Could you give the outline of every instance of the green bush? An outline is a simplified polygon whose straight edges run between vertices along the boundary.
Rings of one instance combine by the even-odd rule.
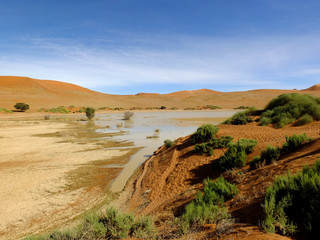
[[[246,152],[244,149],[238,148],[235,146],[230,146],[226,153],[221,157],[219,158],[218,163],[218,167],[223,171],[224,171],[235,168],[239,168],[245,165],[246,164],[247,156]]]
[[[275,127],[281,128],[288,124],[298,120],[299,124],[309,123],[312,117],[312,120],[320,120],[320,109],[319,105],[320,103],[320,99],[306,94],[302,94],[292,93],[290,94],[283,94],[272,100],[267,106],[262,114],[260,119],[261,125],[266,125],[270,123],[273,123]]]
[[[300,126],[313,122],[313,117],[308,114],[306,114],[304,115],[296,121],[294,125],[296,126]]]
[[[304,134],[298,135],[294,134],[291,136],[286,136],[286,141],[283,145],[281,150],[283,151],[287,151],[292,150],[299,148],[305,143],[309,142],[313,139],[309,138],[304,132]]]
[[[237,142],[232,144],[229,144],[229,148],[225,154],[218,160],[218,167],[222,170],[224,171],[229,170],[235,168],[239,168],[245,165],[246,163],[247,158],[247,154],[253,151],[256,146],[258,142],[256,140],[252,139],[241,139]]]
[[[225,201],[230,199],[239,193],[235,185],[228,182],[222,177],[219,177],[214,183],[211,179],[207,179],[203,182],[204,188],[204,193],[198,192],[195,200],[190,203],[186,206],[184,214],[181,216],[179,224],[180,226],[180,231],[184,234],[190,231],[190,229],[194,226],[202,225],[206,223],[216,223],[223,219],[230,219],[230,215],[227,210],[228,209],[223,206]]]
[[[261,156],[260,161],[265,161],[266,164],[271,164],[273,162],[278,160],[280,156],[281,152],[281,149],[277,147],[269,146],[268,145],[266,149],[261,151]]]
[[[262,225],[266,232],[272,232],[278,231],[284,234],[291,234],[297,231],[301,232],[304,238],[317,238],[320,233],[319,223],[320,221],[320,160],[317,160],[313,167],[305,166],[301,172],[293,175],[289,174],[276,178],[273,184],[267,189],[265,199],[263,206],[264,218]]]
[[[59,113],[66,113],[64,114],[70,113],[70,111],[64,107],[62,106],[60,106],[56,108],[47,109],[45,110],[46,112]]]
[[[264,160],[260,158],[262,157],[260,156],[255,156],[249,163],[250,168],[253,169],[257,168],[262,164],[264,163]]]
[[[93,117],[94,119],[95,113],[95,109],[91,107],[87,107],[85,110],[86,114],[86,116],[90,121]]]
[[[169,148],[173,146],[174,144],[171,140],[167,139],[165,141],[164,139],[164,143],[167,149],[168,148]]]
[[[277,147],[269,146],[264,150],[261,151],[261,156],[256,156],[253,160],[249,162],[250,168],[254,168],[253,169],[262,164],[270,164],[273,162],[278,160],[281,154],[281,153],[294,150],[300,148],[303,144],[311,141],[312,139],[310,138],[305,134],[298,135],[294,134],[291,136],[286,136],[286,141],[283,145],[282,148]]]
[[[194,148],[194,152],[200,152],[204,154],[207,153],[209,153],[209,155],[213,155],[214,148],[215,149],[224,148],[228,147],[231,142],[234,139],[230,136],[222,136],[219,138],[214,138],[212,139],[208,142],[204,143],[196,144]]]
[[[240,139],[239,141],[231,145],[233,146],[237,147],[236,148],[244,150],[247,153],[251,153],[254,149],[256,146],[258,142],[257,140],[251,139]]]
[[[254,108],[249,108],[249,109],[245,111],[239,112],[235,114],[230,118],[223,122],[223,124],[238,125],[246,125],[246,124],[251,122],[254,120],[249,116],[255,115],[253,114],[257,111],[256,108],[252,107]]]
[[[201,125],[197,130],[191,137],[191,141],[194,143],[206,142],[210,140],[215,137],[219,130],[220,129],[216,126],[211,124],[203,124],[205,125]]]
[[[212,147],[209,143],[208,141],[208,143],[204,143],[196,144],[194,148],[194,152],[199,152],[203,154],[208,153],[209,153],[210,156],[213,155],[213,151],[214,151]]]
[[[24,112],[29,109],[29,105],[24,103],[17,103],[14,105],[14,109],[15,107],[16,109],[21,111]]]
[[[214,105],[206,105],[205,108],[207,109],[216,110],[217,109],[221,109],[221,107]]]
[[[78,226],[72,230],[60,231],[55,231],[51,234],[45,235],[38,237],[28,237],[24,240],[84,240],[82,239],[90,240],[115,239],[130,238],[134,237],[146,239],[151,239],[156,237],[156,229],[152,220],[148,217],[142,217],[136,221],[132,214],[127,214],[121,213],[112,207],[107,209],[104,214],[92,214],[86,217],[82,223]]]
[[[12,113],[12,111],[4,108],[0,108],[0,112]]]

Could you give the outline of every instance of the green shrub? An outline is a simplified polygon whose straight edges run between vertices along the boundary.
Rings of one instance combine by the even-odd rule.
[[[256,146],[258,142],[256,140],[252,139],[240,139],[239,141],[235,143],[229,144],[229,148],[225,154],[218,160],[218,167],[222,170],[224,171],[229,170],[235,168],[239,168],[245,165],[246,163],[247,158],[247,154],[253,151]]]
[[[246,125],[246,124],[251,122],[254,120],[249,116],[255,115],[253,114],[257,111],[256,108],[253,107],[245,111],[239,112],[235,114],[230,118],[223,122],[223,124],[240,125]]]
[[[166,109],[166,106],[161,106],[160,109],[162,110]]]
[[[286,141],[283,145],[281,150],[283,151],[287,151],[292,150],[299,148],[305,143],[309,142],[313,139],[309,138],[304,132],[304,134],[298,135],[294,134],[291,136],[286,136]]]
[[[213,149],[212,147],[209,143],[208,141],[208,143],[204,143],[196,144],[194,148],[194,152],[199,152],[203,154],[208,153],[211,155],[213,155]]]
[[[150,217],[146,216],[142,216],[133,226],[131,231],[133,232],[133,237],[136,237],[140,239],[151,239],[156,238],[157,233],[154,223]]]
[[[263,206],[264,218],[262,225],[267,232],[271,232],[280,231],[282,234],[293,233],[297,231],[301,232],[304,238],[317,238],[320,233],[319,223],[320,221],[320,159],[311,167],[305,166],[301,172],[293,175],[289,174],[276,178],[273,184],[267,189],[265,199]]]
[[[12,111],[4,108],[0,108],[0,112],[12,113]]]
[[[62,106],[60,106],[56,108],[52,108],[48,110],[46,110],[46,112],[59,113],[70,113],[70,111],[64,107]]]
[[[198,192],[195,200],[190,203],[186,206],[184,214],[181,216],[179,224],[180,228],[180,231],[184,234],[190,231],[190,229],[194,226],[202,225],[206,223],[216,223],[223,219],[230,219],[230,213],[229,215],[227,209],[223,206],[225,201],[230,199],[236,195],[238,191],[235,185],[228,182],[222,177],[219,177],[214,183],[211,179],[207,179],[203,182],[204,186],[204,193]]]
[[[24,240],[79,240],[114,239],[130,238],[134,237],[146,239],[151,239],[156,237],[156,229],[152,220],[148,217],[142,217],[136,221],[132,214],[126,214],[119,212],[112,207],[106,209],[105,213],[99,215],[97,214],[92,214],[86,217],[82,223],[78,226],[71,230],[61,231],[55,231],[52,233],[38,237],[28,237]]]
[[[222,136],[219,138],[215,138],[209,141],[209,142],[212,147],[212,148],[216,149],[225,148],[229,146],[233,139],[233,137],[229,136]]]
[[[24,103],[17,103],[14,105],[14,109],[15,107],[16,109],[21,111],[24,112],[29,109],[29,105]]]
[[[221,107],[214,105],[206,105],[205,108],[207,109],[216,110],[217,109],[221,109]]]
[[[266,125],[270,123],[273,123],[275,127],[281,128],[282,127],[297,120],[302,122],[297,124],[303,124],[311,121],[311,120],[320,120],[320,109],[319,105],[320,103],[320,99],[306,94],[302,94],[292,93],[290,94],[283,94],[272,100],[267,106],[261,116],[260,121],[259,119],[261,125]]]
[[[266,164],[271,164],[273,162],[278,160],[280,156],[281,152],[280,148],[271,146],[267,146],[267,148],[266,149],[261,151],[261,156],[260,161],[265,161]]]
[[[198,195],[196,199],[196,202],[200,204],[204,202],[204,203],[209,204],[214,204],[223,203],[238,194],[238,191],[235,185],[236,184],[232,184],[227,181],[221,176],[214,182],[208,178],[203,182],[204,186],[204,194],[202,195]]]
[[[230,146],[226,153],[221,157],[219,158],[218,163],[218,167],[223,171],[224,171],[235,168],[239,168],[245,165],[246,164],[247,156],[246,152],[244,149],[238,148],[235,146]]]
[[[258,142],[257,140],[251,139],[240,139],[239,141],[231,145],[237,147],[238,149],[242,149],[243,150],[247,153],[251,153],[254,149],[256,146]]]
[[[304,115],[296,121],[294,125],[296,126],[300,126],[313,122],[313,117],[308,114],[306,114]]]
[[[174,143],[170,140],[169,139],[165,139],[167,140],[164,140],[164,145],[165,143],[166,148],[168,148],[172,147]]]
[[[86,116],[90,121],[93,117],[94,119],[95,113],[95,109],[91,107],[87,107],[85,110],[86,114]]]
[[[205,125],[201,125],[197,130],[191,137],[191,141],[194,143],[206,142],[210,140],[215,137],[219,129],[217,126],[210,124],[203,124]]]
[[[255,156],[249,163],[250,168],[253,169],[257,168],[263,164],[264,164],[264,161],[266,160],[261,159],[261,156]]]
[[[199,152],[203,154],[208,153],[210,154],[208,155],[213,155],[213,153],[214,149],[225,148],[229,146],[233,139],[231,136],[222,136],[219,138],[214,138],[212,139],[208,142],[204,143],[196,144],[194,148],[194,152]]]

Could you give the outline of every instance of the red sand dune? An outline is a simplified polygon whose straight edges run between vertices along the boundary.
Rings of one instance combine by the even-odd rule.
[[[181,91],[167,94],[147,93],[139,93],[135,95],[113,95],[96,92],[76,85],[63,82],[47,80],[41,80],[24,77],[0,76],[0,107],[12,109],[14,104],[18,102],[24,102],[29,104],[30,108],[29,112],[35,112],[42,108],[47,108],[73,105],[77,107],[85,106],[100,107],[108,107],[112,108],[119,107],[127,109],[135,107],[155,107],[166,106],[167,108],[176,107],[179,109],[192,108],[197,108],[208,105],[215,105],[224,108],[235,108],[241,106],[255,106],[262,109],[272,98],[284,93],[299,92],[303,91],[296,90],[274,90],[270,89],[262,90],[255,90],[239,92],[220,92],[208,89],[204,89],[189,91]],[[307,89],[302,92],[320,97],[320,91],[313,91],[319,88],[319,84]]]
[[[306,91],[319,91],[320,89],[320,84],[317,84],[307,89],[304,90]]]

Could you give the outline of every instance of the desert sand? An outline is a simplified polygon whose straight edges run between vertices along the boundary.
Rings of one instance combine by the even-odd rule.
[[[28,103],[31,106],[29,112],[36,112],[43,108],[49,108],[61,106],[67,107],[72,105],[78,107],[87,106],[116,108],[114,107],[129,109],[134,107],[139,108],[156,107],[165,106],[168,108],[176,107],[180,109],[202,107],[208,105],[215,105],[226,109],[230,109],[242,106],[255,106],[258,108],[262,108],[273,98],[281,94],[294,92],[310,94],[316,96],[320,96],[319,86],[314,86],[304,90],[285,90],[267,89],[238,92],[220,92],[207,89],[203,89],[191,91],[182,91],[166,94],[149,94],[141,93],[134,95],[113,95],[91,91],[91,90],[75,85],[58,81],[42,80],[20,77],[0,76],[0,107],[12,110],[15,103],[20,102]]]
[[[107,196],[106,187],[115,176],[119,173],[120,169],[101,169],[98,165],[112,163],[116,157],[122,157],[124,162],[128,150],[105,150],[102,144],[95,141],[89,140],[85,137],[79,138],[82,128],[73,124],[63,122],[39,121],[4,121],[0,121],[0,144],[1,148],[0,159],[0,239],[16,239],[29,233],[41,232],[63,224],[105,200]]]
[[[320,86],[316,85],[304,90],[256,90],[240,92],[221,92],[205,89],[164,94],[110,95],[96,92],[71,84],[54,81],[15,77],[0,77],[0,107],[11,109],[16,102],[25,102],[31,106],[27,113],[2,113],[0,129],[0,145],[2,149],[0,161],[0,239],[16,239],[29,233],[43,232],[63,225],[86,211],[106,201],[106,186],[119,173],[119,169],[100,168],[104,165],[127,161],[131,150],[104,150],[104,144],[86,136],[77,125],[63,122],[29,120],[36,118],[43,118],[43,113],[36,113],[41,107],[48,108],[60,106],[68,106],[119,107],[127,109],[135,107],[143,108],[164,106],[182,109],[208,105],[215,105],[225,108],[235,108],[241,106],[255,106],[262,109],[272,98],[284,93],[304,93],[320,97]],[[118,207],[138,214],[150,214],[155,218],[161,237],[178,238],[172,234],[172,227],[169,223],[174,217],[179,215],[186,204],[192,200],[197,191],[202,190],[202,182],[206,177],[216,178],[220,173],[211,169],[210,164],[224,154],[223,150],[217,150],[213,156],[205,156],[192,153],[193,147],[188,136],[179,138],[175,146],[167,150],[163,145],[150,157],[132,177],[119,197],[114,203]],[[224,176],[237,183],[240,193],[236,198],[226,203],[236,221],[228,235],[218,237],[221,239],[270,239],[274,240],[291,239],[276,234],[267,235],[262,232],[258,224],[264,192],[276,176],[286,173],[299,171],[306,164],[312,164],[320,155],[320,121],[300,127],[287,127],[280,129],[257,126],[256,122],[245,126],[233,126],[221,125],[219,135],[232,135],[235,141],[240,138],[252,138],[258,140],[258,145],[254,152],[249,155],[249,161],[268,145],[280,146],[285,140],[286,135],[305,133],[315,139],[311,143],[273,164],[252,171],[245,167],[241,170],[245,176],[240,178],[231,171]],[[185,236],[189,239],[217,239],[214,232],[216,226],[208,225],[203,228],[201,232]]]
[[[127,203],[124,210],[133,211],[137,214],[152,214],[160,228],[160,235],[165,238],[176,239],[175,235],[171,234],[172,229],[169,223],[175,216],[179,216],[186,203],[190,202],[198,191],[202,189],[202,181],[208,177],[214,179],[220,176],[220,172],[212,169],[211,164],[224,154],[223,150],[215,150],[213,156],[197,154],[193,152],[194,145],[190,141],[190,136],[179,138],[176,145],[168,149],[164,146],[158,149],[143,165],[138,173],[134,176],[120,200]],[[226,203],[237,224],[231,226],[231,232],[221,236],[214,235],[215,226],[209,224],[201,233],[186,235],[191,239],[235,239],[291,239],[275,234],[266,234],[261,231],[258,225],[261,214],[261,205],[266,188],[270,185],[276,176],[285,174],[289,171],[293,173],[301,170],[303,166],[307,164],[311,165],[320,155],[320,121],[308,125],[300,127],[286,127],[282,129],[275,129],[271,127],[260,127],[255,122],[245,126],[219,125],[220,130],[217,136],[228,135],[234,136],[234,142],[241,138],[258,139],[258,144],[254,152],[248,156],[248,162],[268,145],[281,146],[285,140],[286,135],[305,133],[315,140],[296,152],[287,155],[276,163],[254,170],[249,170],[248,166],[241,169],[244,175],[237,175],[236,170],[225,173],[224,178],[236,183],[240,193],[236,198]]]

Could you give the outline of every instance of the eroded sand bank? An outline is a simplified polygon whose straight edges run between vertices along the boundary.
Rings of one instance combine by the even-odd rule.
[[[92,169],[97,161],[114,163],[116,157],[128,155],[129,150],[106,149],[100,144],[93,141],[83,142],[75,141],[76,137],[74,126],[64,122],[38,121],[22,121],[16,122],[0,121],[0,203],[0,239],[15,239],[24,235],[41,231],[58,226],[104,200],[107,192],[101,186],[88,183],[90,173],[83,171]],[[104,183],[108,183],[108,176],[113,177],[121,170],[111,169],[101,169],[104,173],[96,176]],[[87,178],[77,180],[76,175],[81,175],[80,168]]]

